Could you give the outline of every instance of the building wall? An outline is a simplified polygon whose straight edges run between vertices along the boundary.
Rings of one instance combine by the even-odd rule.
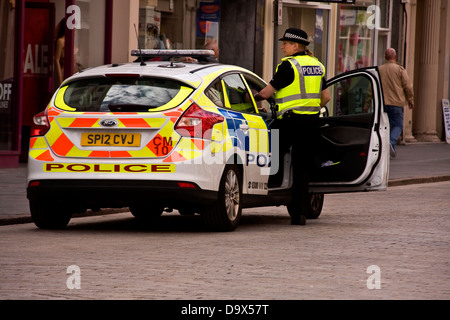
[[[414,74],[415,82],[416,104],[413,113],[413,130],[413,135],[417,141],[428,142],[436,142],[441,141],[444,137],[444,130],[442,110],[442,99],[448,99],[449,83],[449,65],[448,61],[449,49],[449,41],[450,27],[448,21],[448,14],[449,0],[419,0],[410,2],[411,10],[415,10],[416,23],[414,31],[416,39],[414,50],[411,54],[415,56]]]
[[[139,24],[139,0],[114,0],[113,5],[113,28],[112,51],[112,63],[130,62],[136,59],[130,55],[132,49],[138,48],[138,41],[134,27],[138,28]]]
[[[416,43],[416,37],[417,35],[414,27],[417,23],[416,12],[416,1],[412,1],[412,2],[405,4],[405,16],[404,23],[401,30],[406,35],[402,38],[402,42],[405,68],[413,83],[415,88],[417,88],[416,76],[414,71],[416,63],[415,57]],[[402,140],[404,143],[415,142],[417,141],[413,135],[413,114],[414,110],[410,110],[409,108],[405,108],[404,117],[404,128]]]
[[[442,79],[438,83],[438,95],[437,99],[439,103],[444,99],[449,99],[450,87],[450,17],[450,0],[441,0],[440,17],[440,31],[439,46],[439,66],[443,66],[439,68],[438,79]],[[443,124],[444,121],[443,116],[442,107],[438,109],[437,126],[437,134],[440,139],[445,140],[445,132]]]
[[[221,5],[220,36],[219,46],[221,46],[220,59],[221,62],[231,64],[237,64],[250,70],[254,70],[255,43],[256,5],[256,0],[222,0]]]

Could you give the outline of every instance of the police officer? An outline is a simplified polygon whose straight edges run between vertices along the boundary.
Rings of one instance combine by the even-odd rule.
[[[307,48],[309,44],[307,32],[297,28],[288,28],[281,39],[282,43],[281,47],[285,55],[278,67],[272,79],[267,86],[254,96],[256,101],[267,99],[274,94],[277,106],[277,126],[280,130],[280,152],[288,146],[292,146],[292,160],[294,169],[293,202],[288,208],[291,219],[291,225],[304,224],[304,216],[307,216],[310,205],[308,191],[309,182],[311,178],[310,174],[314,168],[314,158],[318,150],[319,127],[318,123],[320,110],[330,99],[329,91],[326,89],[325,68],[321,62],[314,58]]]

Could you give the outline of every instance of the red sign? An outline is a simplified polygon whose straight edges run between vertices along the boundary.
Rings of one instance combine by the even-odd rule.
[[[23,60],[24,64],[23,93],[22,123],[25,127],[31,125],[33,116],[41,111],[46,107],[50,100],[53,88],[53,59],[54,9],[53,4],[42,3],[27,3],[25,14],[25,23],[24,46]]]

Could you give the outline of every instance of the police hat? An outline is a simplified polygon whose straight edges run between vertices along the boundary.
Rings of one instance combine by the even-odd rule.
[[[285,32],[283,38],[280,38],[279,41],[290,41],[300,43],[306,45],[307,47],[310,43],[308,40],[308,36],[306,32],[300,29],[296,28],[287,28]]]

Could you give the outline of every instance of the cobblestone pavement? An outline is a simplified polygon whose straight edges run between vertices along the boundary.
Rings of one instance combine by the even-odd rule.
[[[450,299],[450,233],[449,200],[450,181],[434,183],[393,187],[384,192],[326,195],[322,216],[316,220],[308,220],[306,226],[291,226],[285,207],[271,207],[245,210],[242,223],[234,233],[206,233],[198,216],[190,217],[181,216],[175,213],[164,215],[156,225],[142,224],[127,213],[73,219],[65,231],[40,231],[32,223],[0,226],[0,299],[158,299],[162,300],[247,299],[281,300],[324,299],[362,299],[366,300],[403,299]]]

